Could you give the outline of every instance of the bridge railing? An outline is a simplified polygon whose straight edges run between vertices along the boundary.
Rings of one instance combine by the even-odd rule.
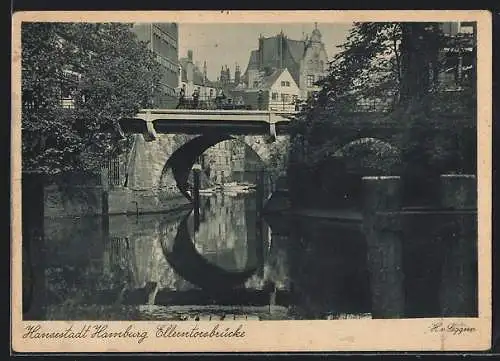
[[[177,109],[222,110],[264,110],[283,113],[297,113],[303,110],[307,105],[305,101],[299,100],[273,100],[269,101],[266,99],[259,101],[255,99],[247,99],[244,101],[238,101],[230,97],[222,98],[211,96],[201,96],[197,99],[191,96],[169,101],[163,108]],[[389,102],[384,102],[379,100],[375,101],[360,101],[352,105],[353,112],[389,112],[393,110],[393,104]]]
[[[254,100],[238,101],[229,97],[201,96],[197,98],[191,96],[189,97],[179,98],[178,100],[169,104],[170,108],[181,109],[219,110],[266,110],[279,112],[292,113],[297,112],[301,110],[302,104],[296,101],[290,100],[284,100],[268,101],[264,99],[260,101]]]

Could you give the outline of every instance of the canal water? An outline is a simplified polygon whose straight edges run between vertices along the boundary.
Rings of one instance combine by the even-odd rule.
[[[255,192],[243,194],[216,194],[201,197],[198,220],[192,208],[164,214],[56,219],[45,219],[43,237],[27,239],[23,251],[23,306],[25,319],[52,320],[132,320],[247,319],[273,320],[296,319],[393,318],[409,317],[477,316],[477,263],[474,222],[462,220],[459,227],[470,223],[468,236],[455,237],[456,219],[443,225],[441,220],[422,219],[407,226],[401,254],[391,256],[392,263],[383,265],[373,262],[375,252],[367,245],[360,222],[333,221],[326,218],[267,216],[262,213],[261,203]]]

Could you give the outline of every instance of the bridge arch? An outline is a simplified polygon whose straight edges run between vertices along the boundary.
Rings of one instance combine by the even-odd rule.
[[[348,171],[365,175],[387,175],[397,173],[401,162],[401,152],[399,148],[384,140],[371,137],[364,137],[349,142],[335,151],[332,156],[338,159],[342,159]]]
[[[193,166],[199,157],[207,150],[211,147],[221,142],[230,140],[242,143],[262,162],[260,169],[267,169],[271,167],[273,171],[271,177],[281,174],[284,170],[288,151],[288,136],[278,136],[272,143],[268,136],[240,136],[209,134],[205,134],[188,140],[174,151],[166,161],[162,170],[159,182],[160,187],[166,184],[175,184],[180,191],[186,198],[191,199],[188,192],[189,187],[188,184],[189,175]]]
[[[363,176],[397,174],[399,170],[401,154],[398,148],[383,140],[368,137],[353,140],[340,147],[332,141],[329,152],[321,149],[322,154],[328,154],[315,162],[295,179],[296,185],[301,191],[299,196],[302,202],[308,202],[314,199],[314,204],[318,203],[325,206],[330,206],[334,203],[341,207],[359,207],[361,200],[362,184],[361,180]]]

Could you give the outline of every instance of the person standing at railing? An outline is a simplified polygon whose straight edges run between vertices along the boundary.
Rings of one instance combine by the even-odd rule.
[[[263,92],[261,89],[258,91],[257,100],[258,110],[262,110],[263,108]]]
[[[207,105],[209,109],[212,109],[213,105],[212,100],[213,102],[213,89],[210,89],[209,94],[208,102],[207,102],[208,104]]]
[[[301,109],[301,100],[298,99],[298,97],[295,97],[294,101],[295,107],[294,106],[295,111],[300,111]]]
[[[178,109],[184,107],[185,101],[185,84],[183,84],[181,90],[180,88],[179,97],[179,101],[177,107],[176,105],[176,109]]]
[[[193,93],[192,95],[193,99],[193,108],[196,109],[198,108],[199,102],[199,88],[196,88]]]
[[[216,105],[217,108],[220,109],[224,100],[226,97],[222,88],[220,88],[217,95],[215,99]]]

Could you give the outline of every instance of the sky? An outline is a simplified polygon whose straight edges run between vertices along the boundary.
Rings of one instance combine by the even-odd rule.
[[[301,40],[304,34],[310,34],[314,28],[314,23],[295,24],[221,24],[197,24],[179,23],[179,58],[186,57],[188,49],[193,50],[193,61],[198,62],[201,69],[205,60],[207,64],[207,74],[209,79],[215,81],[220,74],[221,65],[227,65],[231,71],[231,77],[233,77],[236,62],[240,65],[241,71],[244,74],[249,59],[250,51],[258,48],[258,40],[260,33],[265,37],[274,36],[282,30],[290,39]],[[348,32],[351,27],[351,23],[318,23],[317,25],[323,37],[322,38],[329,58],[339,51],[336,46],[345,41]]]

